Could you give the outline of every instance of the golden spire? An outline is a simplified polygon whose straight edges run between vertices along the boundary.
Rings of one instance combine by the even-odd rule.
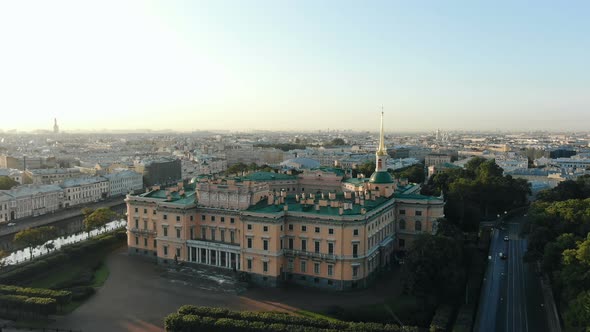
[[[387,153],[384,142],[384,138],[383,119],[383,113],[384,115],[383,109],[383,105],[382,107],[381,119],[380,138],[379,147],[376,153],[379,156],[383,156],[387,155]]]

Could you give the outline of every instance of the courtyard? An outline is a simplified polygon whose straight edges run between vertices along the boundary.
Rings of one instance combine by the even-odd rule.
[[[379,303],[399,292],[399,285],[395,282],[378,282],[369,289],[341,293],[296,287],[278,288],[247,288],[244,283],[236,281],[230,273],[221,273],[213,269],[197,266],[187,266],[177,269],[173,267],[159,266],[153,262],[139,257],[128,255],[125,248],[112,253],[106,261],[110,274],[103,286],[88,300],[73,312],[65,316],[57,316],[55,322],[48,327],[86,331],[163,331],[163,318],[185,304],[209,306],[220,306],[240,310],[269,310],[293,312],[299,310],[305,310],[321,312],[335,307],[348,308]],[[397,280],[395,273],[391,280]]]

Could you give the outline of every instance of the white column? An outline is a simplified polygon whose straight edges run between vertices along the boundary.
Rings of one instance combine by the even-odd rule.
[[[210,250],[208,249],[206,249],[206,264],[208,264],[209,266],[210,262]]]
[[[226,259],[225,262],[226,263],[225,266],[227,268],[231,268],[230,255],[230,253],[229,252],[225,252]]]
[[[188,261],[191,262],[192,262],[192,248],[189,246],[187,246],[188,254]]]
[[[216,266],[220,266],[221,264],[220,260],[221,254],[219,250],[216,250]]]

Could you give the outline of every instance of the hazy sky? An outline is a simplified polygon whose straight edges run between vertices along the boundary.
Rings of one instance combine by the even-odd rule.
[[[103,1],[75,1],[0,1],[0,129],[50,129],[55,116],[63,130],[111,128],[194,129],[378,129],[380,106],[384,104],[387,131],[446,129],[554,129],[589,130],[590,119],[590,1],[287,1]]]

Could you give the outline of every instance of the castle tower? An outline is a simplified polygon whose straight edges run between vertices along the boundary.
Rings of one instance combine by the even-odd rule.
[[[378,192],[380,196],[390,197],[394,191],[394,180],[387,170],[387,162],[388,156],[384,141],[383,116],[383,111],[381,114],[381,120],[380,137],[379,146],[376,152],[376,167],[375,172],[371,175],[368,186],[370,191],[376,193]]]

